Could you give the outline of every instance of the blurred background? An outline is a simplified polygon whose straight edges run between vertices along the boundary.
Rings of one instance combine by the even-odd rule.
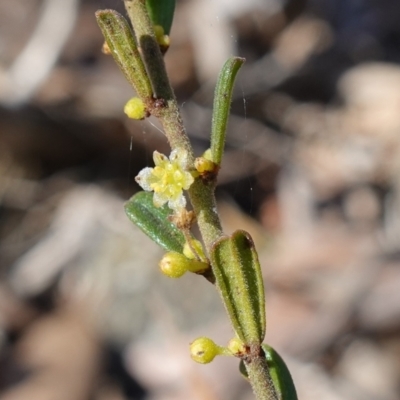
[[[221,66],[230,55],[244,56],[248,60],[238,75],[229,127],[226,152],[218,190],[219,210],[227,233],[239,228],[250,231],[257,244],[265,278],[268,323],[266,341],[277,349],[289,363],[301,400],[400,400],[400,2],[393,0],[180,0],[177,7],[166,64],[196,153],[200,155],[208,146],[214,85]],[[205,280],[193,275],[173,281],[159,274],[157,264],[163,252],[126,219],[122,204],[139,189],[133,179],[140,169],[151,165],[154,149],[169,155],[168,145],[155,120],[131,121],[123,115],[123,105],[134,94],[111,58],[101,52],[103,40],[93,15],[98,8],[112,8],[124,13],[122,0],[1,0],[0,7],[0,400],[253,400],[248,384],[238,375],[238,360],[220,357],[206,367],[190,361],[188,343],[204,334],[224,346],[233,335],[217,295]]]

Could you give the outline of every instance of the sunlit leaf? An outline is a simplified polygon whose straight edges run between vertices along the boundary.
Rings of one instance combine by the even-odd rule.
[[[265,309],[264,290],[260,267],[257,254],[252,240],[249,233],[239,230],[230,237],[224,237],[219,240],[213,245],[211,253],[211,261],[217,285],[233,326],[239,338],[246,344],[261,344],[265,335]]]
[[[181,231],[171,222],[168,219],[172,212],[166,205],[162,207],[156,207],[153,202],[153,194],[148,192],[139,192],[130,199],[125,205],[125,211],[130,220],[142,230],[149,237],[167,251],[174,251],[180,253],[182,253],[185,240]]]

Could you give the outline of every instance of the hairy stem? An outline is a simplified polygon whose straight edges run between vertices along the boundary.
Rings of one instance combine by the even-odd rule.
[[[133,26],[140,53],[144,62],[152,87],[155,98],[153,105],[148,111],[159,119],[172,149],[181,149],[186,151],[188,156],[188,163],[187,168],[193,169],[195,160],[192,148],[184,127],[177,102],[167,76],[164,61],[158,44],[156,40],[152,24],[146,9],[146,0],[124,0],[125,5]],[[214,242],[223,236],[220,220],[217,211],[214,193],[216,181],[216,176],[209,180],[198,177],[189,189],[190,199],[197,218],[198,223],[206,249],[209,254]],[[258,343],[249,354],[244,362],[257,400],[278,400],[272,381],[269,374],[266,359],[262,357],[262,352]],[[239,59],[234,59],[229,70],[232,78],[226,80],[233,83],[235,72],[243,61]],[[228,108],[222,113],[221,120],[223,121],[222,125],[226,126],[226,112]],[[218,158],[222,155],[219,146],[217,150]],[[227,92],[225,97],[231,94]]]
[[[257,400],[279,400],[277,393],[273,384],[273,382],[269,372],[266,358],[264,357],[257,351],[258,354],[254,355],[248,360],[244,361],[245,365],[252,388]]]
[[[187,151],[188,155],[188,167],[193,167],[194,161],[194,157],[192,148],[184,127],[177,102],[167,76],[163,58],[157,42],[155,38],[153,28],[146,9],[145,0],[125,0],[125,5],[134,28],[137,41],[140,45],[140,49],[152,84],[154,93],[164,102],[158,106],[156,106],[150,111],[153,115],[159,118],[172,149],[183,149]],[[216,202],[214,196],[214,190],[215,184],[206,183],[198,178],[189,190],[189,194],[207,250],[209,250],[212,243],[222,235],[222,230],[219,218],[216,211]]]
[[[145,0],[124,0],[125,6],[133,26],[137,42],[152,85],[155,98],[161,101],[154,101],[154,106],[149,110],[151,114],[159,118],[172,149],[183,149],[187,152],[189,163],[193,165],[194,159],[193,152],[188,137],[186,133],[176,100],[168,79],[162,54],[156,39],[151,21],[147,12]]]
[[[214,242],[223,235],[223,233],[219,217],[217,211],[217,207],[214,192],[214,185],[212,182],[207,184],[200,179],[197,179],[189,189],[189,196],[194,210],[196,214],[198,223],[207,252],[209,253],[211,247]]]

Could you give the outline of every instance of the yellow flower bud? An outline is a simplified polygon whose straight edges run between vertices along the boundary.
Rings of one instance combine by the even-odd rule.
[[[210,148],[208,149],[203,153],[202,157],[208,160],[213,161],[212,158],[212,153]]]
[[[190,260],[189,264],[188,265],[188,270],[193,273],[202,273],[206,271],[206,270],[210,268],[210,266],[208,263],[200,261],[194,260]]]
[[[168,35],[164,34],[164,30],[162,26],[158,25],[154,25],[154,30],[157,42],[159,45],[163,53],[165,53],[169,47],[170,45],[170,38]]]
[[[158,42],[158,39],[164,35],[164,28],[160,25],[155,25],[153,26],[155,35]]]
[[[147,113],[146,107],[144,103],[141,99],[137,97],[132,97],[126,104],[124,108],[124,111],[126,115],[130,118],[138,120],[144,119],[146,117]]]
[[[169,277],[174,278],[178,278],[185,274],[188,271],[195,273],[202,272],[209,268],[209,264],[200,261],[188,259],[187,257],[179,253],[175,252],[167,252],[161,260],[159,264],[161,270],[163,274]]]
[[[206,258],[204,254],[203,247],[201,243],[201,242],[196,239],[192,239],[190,242],[190,246],[188,242],[186,242],[183,249],[183,253],[187,258],[192,259],[196,259],[196,255],[193,253],[192,249],[194,250],[199,257],[203,260],[207,259]]]
[[[163,35],[162,38],[159,39],[158,42],[160,46],[164,52],[170,47],[170,43],[171,43],[169,35]]]
[[[188,265],[191,261],[181,254],[176,252],[169,252],[164,255],[160,262],[159,266],[163,274],[171,278],[178,278],[184,275],[188,270]]]
[[[246,348],[243,342],[238,338],[234,338],[230,340],[227,347],[232,354],[238,356],[245,354],[246,350]]]
[[[217,167],[215,163],[214,162],[203,157],[199,157],[195,159],[195,167],[197,171],[201,174],[209,172],[213,172],[215,171]]]
[[[212,340],[206,337],[201,337],[193,341],[190,345],[190,351],[191,357],[194,361],[202,364],[206,364],[211,362],[215,357],[217,355],[220,353],[219,348]]]

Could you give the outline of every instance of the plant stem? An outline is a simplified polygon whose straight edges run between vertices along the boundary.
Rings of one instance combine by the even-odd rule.
[[[145,0],[124,0],[125,5],[132,23],[139,48],[156,98],[153,107],[149,109],[150,113],[159,119],[172,149],[181,149],[186,151],[188,156],[188,169],[194,169],[194,154],[183,124],[178,105],[166,73],[164,61],[158,44],[155,37],[153,27],[147,12]],[[223,236],[220,220],[217,211],[214,192],[217,179],[207,180],[198,177],[189,189],[189,196],[196,215],[199,227],[207,252],[210,253],[213,243]],[[268,369],[267,361],[262,356],[260,345],[256,344],[245,359],[245,364],[251,384],[257,400],[278,400]],[[240,63],[237,59],[235,66]]]
[[[158,118],[162,124],[167,137],[172,149],[182,149],[186,151],[188,155],[188,161],[191,166],[194,161],[193,151],[186,133],[176,100],[168,79],[162,54],[156,39],[151,21],[147,12],[145,0],[124,0],[125,6],[133,26],[137,42],[151,82],[153,87],[153,92],[156,99],[160,99],[160,102],[155,101],[153,107],[149,110],[151,114]]]
[[[257,354],[252,356],[247,360],[244,361],[245,365],[252,388],[254,393],[257,400],[279,400],[277,393],[273,384],[273,382],[269,372],[266,358],[262,356],[262,352],[258,351],[257,350]]]
[[[150,112],[160,120],[172,149],[183,149],[187,151],[189,168],[193,168],[194,160],[194,156],[192,148],[184,127],[177,102],[167,76],[163,58],[157,42],[155,38],[153,28],[145,6],[145,0],[125,0],[125,5],[133,25],[137,41],[140,45],[140,47],[153,87],[153,91],[166,103],[158,107],[154,107]],[[214,195],[215,182],[204,183],[201,179],[196,179],[189,190],[190,199],[198,220],[198,224],[207,250],[209,250],[213,242],[219,238],[222,234],[221,224],[216,209],[216,203]]]
[[[213,182],[207,183],[203,182],[199,177],[191,186],[188,191],[191,203],[196,214],[199,227],[207,252],[209,253],[211,247],[214,242],[223,235],[223,233],[219,217],[217,211],[217,207],[214,192],[215,186]]]

